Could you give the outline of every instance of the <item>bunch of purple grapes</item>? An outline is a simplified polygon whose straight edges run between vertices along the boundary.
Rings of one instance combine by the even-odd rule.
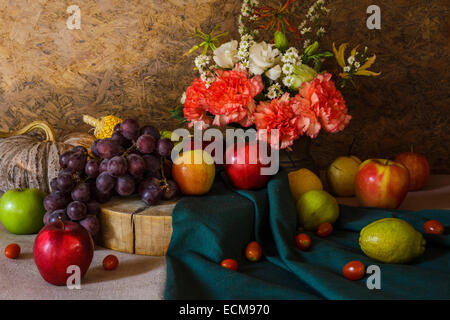
[[[161,199],[170,200],[179,194],[179,188],[175,181],[171,180],[172,163],[169,157],[174,146],[173,142],[167,138],[162,138],[158,129],[150,125],[140,127],[137,121],[132,119],[127,119],[115,126],[112,138],[95,140],[91,147],[91,152],[94,157],[90,157],[86,148],[78,146],[60,156],[59,162],[62,169],[57,177],[51,181],[52,193],[48,195],[44,201],[44,205],[47,211],[44,217],[44,225],[57,221],[77,221],[94,236],[99,232],[100,226],[98,218],[101,203],[108,202],[114,195],[125,196],[139,194],[142,200],[148,205],[156,205]]]

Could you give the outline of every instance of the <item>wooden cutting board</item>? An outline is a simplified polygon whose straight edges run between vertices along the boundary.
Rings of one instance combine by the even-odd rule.
[[[156,256],[163,256],[172,234],[172,212],[178,199],[168,201],[164,201],[155,206],[148,206],[136,196],[128,198],[114,198],[107,203],[102,205],[100,214],[101,232],[99,239],[100,245],[113,250],[136,254]]]

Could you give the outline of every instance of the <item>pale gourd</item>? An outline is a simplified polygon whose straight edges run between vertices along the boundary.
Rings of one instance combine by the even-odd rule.
[[[53,129],[47,122],[41,121],[35,121],[21,129],[13,132],[0,132],[0,190],[5,191],[16,188],[37,188],[42,190],[47,193],[50,192],[50,181],[57,176],[60,170],[59,160],[59,156],[66,151],[71,149],[76,145],[81,145],[85,147],[89,150],[92,142],[96,138],[92,136],[90,143],[87,134],[80,133],[80,139],[76,139],[76,133],[72,134],[68,137],[67,142],[58,142],[55,137],[55,133]],[[35,129],[40,129],[46,134],[44,139],[26,134]]]

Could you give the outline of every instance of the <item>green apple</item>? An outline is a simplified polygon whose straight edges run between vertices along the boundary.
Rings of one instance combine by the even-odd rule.
[[[43,217],[46,211],[43,204],[45,193],[38,189],[12,189],[3,194],[3,195],[0,199],[0,220],[6,229],[10,232],[16,234],[33,234],[38,232],[43,226]]]
[[[336,199],[324,190],[310,190],[303,194],[302,195],[297,202],[297,214],[299,225],[308,231],[316,231],[319,226],[324,223],[328,223],[332,224],[339,218],[339,207]]]

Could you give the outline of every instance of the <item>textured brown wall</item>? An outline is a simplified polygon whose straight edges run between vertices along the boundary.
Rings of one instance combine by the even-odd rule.
[[[177,124],[169,120],[166,110],[177,105],[180,95],[193,78],[192,57],[182,59],[181,55],[196,42],[189,36],[195,27],[207,30],[219,23],[236,38],[236,20],[240,6],[240,0],[79,0],[75,3],[81,8],[82,30],[68,30],[65,25],[68,15],[65,10],[74,1],[20,0],[2,0],[0,7],[0,130],[15,129],[34,119],[45,119],[54,125],[59,133],[89,128],[81,123],[81,114],[88,113],[97,117],[111,113],[140,119],[173,128]],[[320,167],[325,167],[336,156],[347,153],[354,138],[352,153],[362,157],[390,157],[414,145],[415,150],[428,154],[434,172],[450,173],[450,108],[449,104],[450,56],[450,16],[448,0],[329,0],[327,5],[331,10],[328,23],[328,34],[322,47],[330,49],[332,41],[367,45],[378,57],[373,70],[383,72],[381,77],[362,80],[360,91],[345,90],[344,94],[353,116],[350,126],[342,133],[335,135],[322,135],[313,142],[313,155]],[[366,8],[372,4],[380,5],[382,12],[382,30],[368,30],[366,26]],[[292,9],[297,25],[313,1],[299,1]]]

